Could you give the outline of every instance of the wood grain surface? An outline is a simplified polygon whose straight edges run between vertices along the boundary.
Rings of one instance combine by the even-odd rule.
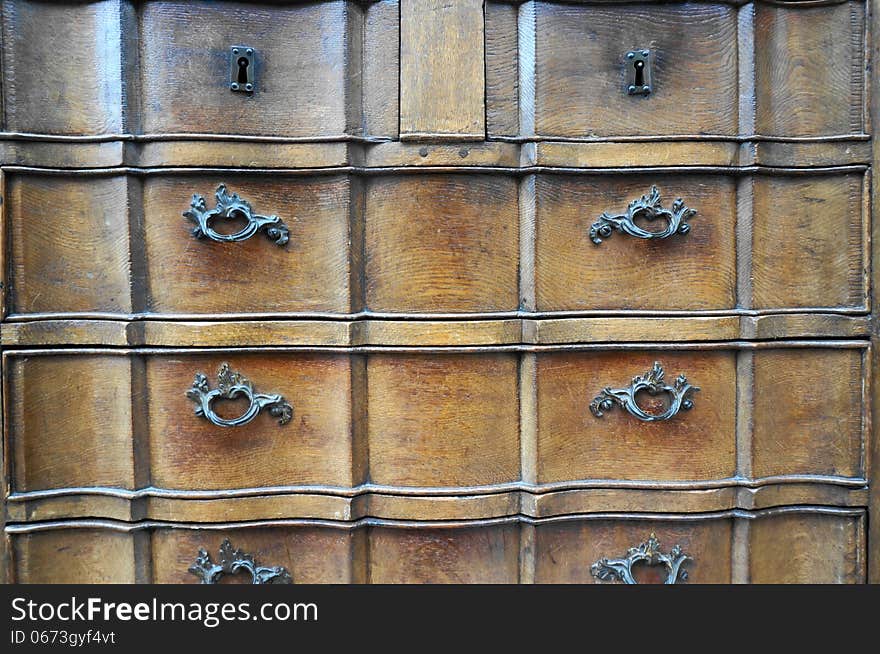
[[[45,523],[33,528],[15,526],[10,530],[17,581],[107,582],[134,579],[136,570],[142,570],[143,580],[159,583],[198,583],[187,570],[202,547],[216,560],[218,546],[225,538],[257,559],[260,565],[286,567],[296,583],[594,583],[589,567],[600,558],[618,558],[654,533],[665,553],[678,544],[691,559],[684,564],[688,584],[730,583],[736,569],[743,568],[744,580],[759,583],[804,583],[859,582],[865,579],[864,511],[805,507],[789,507],[758,512],[722,512],[699,515],[673,514],[607,514],[561,521],[511,519],[499,522],[465,521],[418,525],[388,521],[363,522],[347,527],[338,523],[304,524],[293,521],[277,521],[263,524],[220,523],[206,527],[153,523],[134,525],[104,521],[84,523]],[[663,580],[663,567],[638,565],[634,571],[639,583],[659,583]],[[244,583],[247,576],[227,577],[221,583]]]
[[[407,486],[462,486],[513,481],[519,477],[519,442],[516,358],[508,354],[492,354],[477,356],[369,356],[367,367],[370,480],[376,483]]]
[[[152,481],[156,486],[181,489],[244,487],[301,484],[351,485],[351,367],[347,356],[306,355],[278,357],[269,353],[253,355],[194,355],[182,357],[149,357],[146,364],[147,387],[149,391],[148,408]],[[279,425],[277,420],[264,411],[248,424],[233,428],[221,428],[194,414],[194,403],[184,395],[196,373],[206,373],[212,388],[216,387],[216,373],[223,362],[250,379],[257,392],[281,394],[293,407],[293,419],[286,425]],[[217,410],[226,419],[242,414],[248,405],[243,401],[217,402]]]
[[[761,3],[755,5],[756,130],[762,135],[817,136],[839,134],[856,134],[865,131],[865,83],[866,65],[864,44],[866,3],[854,1],[827,6],[802,8],[790,12],[787,7]]]
[[[33,176],[12,176],[8,182],[6,204],[12,285],[10,313],[99,311],[126,313],[132,310],[130,272],[128,194],[124,175],[89,179],[37,175]]]
[[[266,5],[239,2],[171,1],[145,2],[141,19],[144,126],[145,133],[204,133],[299,136],[339,135],[348,131],[347,105],[355,99],[348,97],[350,57],[347,24],[358,10],[344,1]],[[230,48],[238,44],[254,48],[256,85],[254,94],[232,92],[229,87]]]
[[[67,135],[93,135],[120,134],[123,130],[121,51],[121,0],[105,0],[78,4],[42,2],[27,0],[4,0],[2,6],[3,40],[3,94],[5,113],[5,129],[9,131]]]
[[[458,0],[454,2],[439,0],[400,0],[400,134],[402,139],[435,140],[484,140],[486,134],[484,97],[485,89],[483,0]]]
[[[350,179],[341,176],[308,178],[298,177],[224,175],[216,173],[212,176],[148,177],[144,185],[144,230],[149,310],[159,313],[225,313],[275,311],[349,312],[361,308],[351,306],[350,233],[351,188]],[[209,208],[216,206],[215,191],[221,183],[250,203],[257,215],[278,215],[290,231],[290,241],[284,246],[277,246],[261,232],[243,242],[221,243],[192,237],[190,231],[194,225],[180,214],[189,208],[193,193],[203,195]],[[215,229],[230,234],[244,226],[244,221],[217,221]]]
[[[538,175],[536,185],[536,298],[538,311],[601,309],[666,309],[681,310],[722,309],[736,307],[736,257],[735,234],[736,217],[735,184],[729,177],[687,175],[675,176],[630,174],[622,178],[549,175]],[[692,230],[686,235],[676,235],[660,240],[642,240],[617,232],[597,245],[590,240],[590,227],[604,213],[611,215],[625,214],[630,203],[649,193],[657,185],[662,197],[662,206],[668,210],[678,197],[698,213],[689,221]],[[651,224],[641,219],[639,226],[654,232],[667,227],[663,220]]]
[[[547,3],[535,3],[535,132],[547,136],[580,137],[663,134],[736,134],[738,109],[736,9],[720,4],[687,3],[672,5],[625,4],[612,6]],[[628,96],[625,79],[626,52],[635,48],[654,51],[654,91],[648,96]]]
[[[373,311],[460,312],[514,310],[518,307],[517,275],[518,237],[516,182],[513,178],[483,175],[421,175],[417,177],[377,177],[369,181],[366,193],[366,306]]]

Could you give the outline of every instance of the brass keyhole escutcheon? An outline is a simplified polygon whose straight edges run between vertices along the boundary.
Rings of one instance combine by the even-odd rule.
[[[626,90],[629,95],[642,95],[647,96],[653,92],[652,79],[652,70],[653,52],[647,49],[639,49],[630,51],[626,53]]]
[[[254,62],[255,52],[253,48],[246,46],[232,46],[231,51],[229,88],[234,92],[254,93],[255,88],[255,79]]]

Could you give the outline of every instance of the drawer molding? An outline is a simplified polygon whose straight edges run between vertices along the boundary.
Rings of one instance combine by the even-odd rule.
[[[638,583],[633,576],[633,566],[640,563],[646,563],[652,566],[663,565],[667,570],[667,575],[663,583],[670,586],[680,581],[687,581],[688,573],[682,567],[685,562],[693,559],[683,552],[680,545],[675,545],[667,555],[660,550],[660,543],[655,534],[651,533],[650,538],[636,546],[629,549],[624,557],[614,559],[602,558],[591,566],[591,574],[602,581],[619,580],[626,584],[634,585]]]
[[[670,420],[681,410],[691,410],[694,405],[691,395],[701,389],[688,383],[686,376],[682,374],[677,377],[672,387],[664,382],[665,371],[659,362],[655,362],[653,368],[643,375],[634,377],[629,387],[615,389],[607,386],[590,404],[590,410],[596,418],[602,418],[605,412],[617,405],[639,420],[649,422]],[[636,394],[645,390],[652,396],[662,393],[667,394],[671,400],[669,406],[660,414],[646,413],[637,403]]]
[[[596,246],[611,236],[615,230],[623,234],[646,240],[656,240],[665,239],[677,234],[685,235],[692,229],[687,221],[696,214],[696,210],[688,208],[680,197],[673,202],[671,209],[667,209],[662,206],[660,191],[654,184],[649,193],[631,202],[625,213],[614,215],[604,212],[590,228],[590,238]],[[651,231],[639,227],[636,220],[642,218],[650,222],[657,220],[666,221],[666,227],[659,231]]]
[[[223,363],[218,372],[218,387],[211,390],[206,374],[197,373],[191,389],[185,395],[196,403],[195,413],[218,427],[235,427],[250,423],[265,407],[271,416],[278,418],[279,424],[284,425],[291,421],[293,413],[293,407],[279,394],[256,393],[250,381],[238,372],[232,371],[228,363]],[[249,406],[241,416],[231,419],[223,419],[211,407],[215,401],[224,399],[231,400],[244,395],[249,400]]]
[[[196,224],[192,231],[194,238],[205,239],[223,243],[245,241],[261,231],[265,233],[268,239],[281,247],[289,242],[289,229],[277,215],[261,215],[254,212],[249,202],[241,199],[237,193],[229,193],[225,184],[220,184],[217,188],[215,195],[217,201],[215,208],[208,210],[204,196],[197,194],[193,194],[190,208],[181,214]],[[213,229],[212,224],[216,219],[244,218],[248,224],[240,230],[232,234],[223,234]]]
[[[224,539],[219,548],[218,562],[214,563],[209,553],[203,548],[199,549],[195,562],[189,567],[188,571],[198,578],[201,584],[218,584],[223,577],[245,572],[251,575],[253,584],[292,584],[292,578],[288,570],[282,566],[267,567],[258,564],[254,556],[234,547],[229,539]]]

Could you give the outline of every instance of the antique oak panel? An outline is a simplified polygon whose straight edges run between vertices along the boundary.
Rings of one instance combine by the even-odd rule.
[[[756,132],[764,135],[806,137],[832,135],[858,134],[865,131],[865,2],[852,1],[813,7],[801,7],[791,10],[783,5],[756,2],[754,24],[755,35],[754,50],[756,109]]]
[[[515,524],[473,528],[410,530],[377,528],[369,536],[370,583],[517,583],[519,570],[519,529]]]
[[[401,176],[379,176],[369,180],[366,201],[366,302],[369,309],[379,312],[465,312],[514,310],[518,307],[517,276],[518,237],[517,222],[517,185],[513,178],[496,175],[456,175],[420,174]]]
[[[304,484],[351,485],[351,370],[348,355],[290,354],[283,356],[267,352],[260,354],[196,354],[184,356],[152,356],[147,359],[146,376],[149,393],[150,452],[153,484],[160,487],[181,489],[196,488],[239,488]],[[281,425],[265,410],[248,424],[230,428],[219,427],[194,414],[195,404],[184,395],[197,372],[206,373],[212,388],[216,386],[216,374],[223,361],[247,377],[258,392],[281,394],[293,407],[293,416],[289,424]],[[248,403],[227,401],[216,406],[224,419],[241,415]]]
[[[865,515],[848,516],[792,513],[754,521],[751,525],[750,551],[752,560],[750,575],[750,583],[807,583],[820,584],[865,582]]]
[[[225,313],[318,311],[346,313],[352,310],[349,259],[349,218],[351,185],[348,178],[339,176],[302,177],[250,176],[216,173],[210,176],[149,176],[144,181],[144,226],[150,310],[159,313]],[[215,190],[221,182],[250,203],[256,214],[277,215],[289,229],[289,243],[279,246],[261,231],[245,241],[222,243],[195,238],[190,234],[193,224],[180,215],[189,207],[193,192],[204,196],[209,209],[216,205]],[[240,224],[225,231],[238,231]]]
[[[864,394],[868,353],[864,350],[850,349],[826,350],[767,350],[757,353],[754,359],[754,401],[753,474],[758,477],[786,474],[808,473],[849,477],[864,477],[864,447],[870,413]]]
[[[7,180],[6,215],[11,265],[12,287],[10,313],[101,312],[127,313],[131,311],[129,247],[128,198],[126,177],[122,175],[93,178],[46,175],[11,175]]]
[[[644,479],[677,480],[718,479],[734,475],[735,466],[736,354],[729,351],[697,352],[667,352],[645,351],[541,353],[537,358],[537,453],[539,482],[556,482],[571,479]],[[616,406],[597,419],[588,408],[590,401],[605,387],[626,387],[633,377],[651,369],[655,361],[661,361],[670,382],[679,374],[685,374],[692,383],[702,389],[694,396],[694,408],[663,422],[642,422]],[[636,399],[642,407],[658,412],[665,399],[662,394],[652,398],[646,395]]]
[[[624,176],[538,175],[536,183],[536,244],[535,267],[537,309],[541,311],[607,309],[720,309],[736,307],[736,183],[732,178],[710,175],[648,175],[628,174]],[[684,199],[686,206],[698,212],[690,221],[691,229],[686,235],[677,234],[660,240],[643,240],[616,232],[597,245],[591,241],[591,226],[605,212],[613,215],[624,214],[629,204],[650,192],[653,185],[660,189],[663,208],[669,209],[676,198]],[[656,232],[666,225],[636,221],[642,228]]]
[[[3,91],[7,131],[67,135],[89,135],[118,134],[123,132],[121,61],[121,0],[108,0],[72,4],[26,0],[5,0],[2,5],[3,34]]]
[[[752,275],[752,306],[757,309],[812,307],[843,307],[864,309],[866,305],[868,259],[864,194],[864,174],[857,171],[801,175],[757,175],[753,178]]]
[[[12,554],[14,558],[18,582],[27,584],[132,583],[136,581],[133,535],[97,529],[67,529],[18,535],[14,537]]]
[[[371,355],[367,362],[370,481],[380,484],[429,487],[481,485],[513,481],[519,478],[519,446],[517,382],[517,359],[509,354],[441,355],[430,357],[422,355]]]
[[[354,124],[346,108],[355,101],[350,96],[349,75],[354,75],[352,58],[361,54],[351,43],[352,20],[362,30],[362,12],[352,3],[342,1],[274,4],[234,2],[151,1],[144,3],[142,13],[143,130],[147,133],[205,133],[295,136],[341,135]],[[255,91],[251,94],[230,91],[230,49],[237,44],[255,49]]]
[[[735,134],[737,130],[737,9],[725,4],[691,3],[658,4],[577,4],[536,2],[534,11],[535,65],[535,133],[548,136],[582,137],[632,135]],[[653,91],[647,96],[627,95],[625,76],[626,52],[635,49],[653,51]]]
[[[731,583],[731,550],[733,519],[712,519],[689,522],[674,522],[627,520],[603,520],[569,521],[536,526],[535,543],[535,583],[598,583],[591,573],[590,566],[603,557],[616,558],[625,556],[628,549],[646,540],[651,533],[656,533],[663,552],[668,552],[675,545],[679,545],[693,560],[685,564],[689,580],[699,583]],[[664,566],[648,566],[638,565],[634,574],[638,583],[662,583],[666,573]]]
[[[346,530],[314,527],[235,529],[219,531],[194,529],[157,529],[151,534],[153,579],[154,583],[197,583],[198,579],[188,571],[201,547],[217,562],[219,545],[227,538],[236,547],[253,556],[260,566],[285,566],[295,583],[352,583],[353,543],[358,534]],[[236,575],[223,577],[222,583],[250,583],[251,579],[246,572]]]
[[[131,362],[125,357],[106,355],[17,357],[8,360],[5,372],[7,449],[13,456],[12,488],[22,491],[69,487],[98,486],[133,488],[135,483],[132,425]]]
[[[485,139],[485,117],[484,98],[485,80],[483,6],[482,0],[461,0],[439,3],[433,0],[404,0],[400,6],[400,130],[402,139],[439,138],[481,140]]]

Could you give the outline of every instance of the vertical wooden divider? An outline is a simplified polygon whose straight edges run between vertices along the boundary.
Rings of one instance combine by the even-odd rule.
[[[451,141],[471,140],[480,141],[485,140],[485,54],[483,0],[401,0],[400,23],[400,140]]]
[[[867,579],[869,583],[880,584],[880,519],[880,456],[880,440],[874,428],[869,433],[871,437],[869,449],[866,453],[866,471],[869,484],[869,519],[867,541],[872,546],[868,547],[867,562]],[[868,82],[870,102],[870,110],[867,129],[870,131],[872,125],[877,125],[880,112],[880,100],[875,66],[880,57],[880,40],[876,37],[880,29],[880,0],[871,0],[870,5],[871,24],[868,29],[871,36],[867,43],[869,59],[873,64]],[[878,413],[880,409],[880,386],[873,376],[880,368],[880,341],[876,319],[873,319],[871,328],[872,384],[868,396],[872,409],[872,425],[880,424]],[[874,293],[880,286],[880,220],[876,220],[872,210],[871,215],[871,288]],[[871,174],[871,193],[872,205],[875,209],[880,203],[880,190],[877,183],[877,176]],[[880,146],[875,134],[872,143],[872,169],[880,157]]]

